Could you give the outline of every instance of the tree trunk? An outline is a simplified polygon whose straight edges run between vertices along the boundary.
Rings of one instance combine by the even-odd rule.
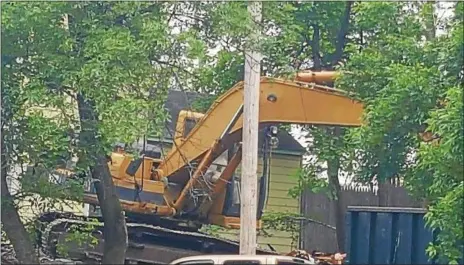
[[[104,264],[124,264],[127,245],[127,234],[125,218],[119,199],[114,187],[113,180],[107,165],[107,160],[105,156],[99,156],[97,159],[97,164],[91,168],[92,176],[100,181],[95,183],[98,198],[102,212],[104,223],[104,254],[102,262]]]
[[[387,191],[388,185],[387,180],[385,179],[380,179],[382,180],[378,180],[378,190],[377,192],[379,200],[379,206],[383,207],[387,207],[389,206],[388,189]]]
[[[343,200],[342,195],[341,188],[339,180],[340,158],[336,157],[333,159],[327,161],[327,172],[329,180],[329,185],[331,192],[334,197],[331,202],[333,206],[336,222],[336,233],[338,249],[339,252],[344,252],[345,236],[345,208],[343,204]],[[334,127],[336,128],[331,128],[333,133],[327,133],[333,137],[338,137],[342,134],[339,127]]]
[[[340,157],[338,156],[331,160],[327,161],[327,172],[329,180],[329,186],[335,198],[332,201],[336,222],[336,231],[337,243],[339,252],[345,252],[345,214],[346,210],[343,201],[341,188],[339,180],[340,161]],[[338,62],[342,59],[345,46],[346,46],[346,36],[348,32],[350,24],[350,18],[353,1],[346,2],[344,15],[340,19],[340,29],[337,35],[336,50],[333,56],[329,69],[333,69]],[[336,138],[333,144],[338,145],[338,138],[342,136],[342,128],[338,127],[332,127],[327,134]]]
[[[7,178],[9,166],[7,161],[6,148],[4,144],[4,135],[2,130],[1,141],[1,192],[2,196],[1,201],[2,202],[1,209],[1,218],[2,226],[8,238],[11,242],[16,255],[16,259],[22,264],[39,264],[38,257],[35,251],[30,235],[25,228],[24,224],[22,223],[17,209],[14,205],[14,199],[9,190],[7,184]]]
[[[348,1],[346,4],[344,14],[340,21],[340,29],[337,35],[336,49],[332,59],[331,66],[332,68],[336,66],[339,62],[342,59],[344,50],[346,43],[346,36],[348,33],[349,28],[350,24],[350,19],[353,1]]]
[[[82,94],[78,94],[77,99],[81,125],[81,133],[80,137],[81,143],[88,156],[92,159],[90,169],[93,178],[97,180],[94,183],[104,222],[104,252],[102,262],[104,264],[124,264],[128,239],[125,218],[118,196],[114,187],[114,183],[107,164],[107,159],[105,155],[101,150],[97,137],[97,121],[93,103],[89,102]]]
[[[320,32],[319,25],[315,24],[313,26],[313,34],[312,47],[313,67],[314,71],[320,71],[322,65],[320,51]]]
[[[350,22],[353,1],[347,1],[345,7],[344,14],[340,19],[340,29],[338,33],[335,45],[336,50],[332,55],[328,55],[323,61],[320,54],[320,44],[321,38],[319,25],[313,24],[313,33],[311,46],[312,50],[313,68],[314,71],[327,70],[333,70],[338,62],[342,59],[345,46],[346,46],[346,36],[349,30]],[[340,252],[344,252],[345,237],[345,221],[344,223],[345,207],[343,201],[340,183],[338,178],[340,167],[340,157],[336,157],[327,161],[327,172],[329,180],[329,187],[330,191],[334,197],[331,202],[333,206],[336,222],[336,232],[338,249]],[[326,135],[329,137],[334,137],[338,138],[342,135],[342,131],[340,127],[326,127]],[[338,145],[339,138],[332,144]],[[334,86],[333,82],[329,82],[328,86]]]

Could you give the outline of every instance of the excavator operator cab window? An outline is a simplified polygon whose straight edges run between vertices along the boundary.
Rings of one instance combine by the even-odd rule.
[[[197,120],[192,118],[186,118],[184,122],[184,128],[182,137],[184,138],[188,137],[187,136],[195,126],[197,122]]]
[[[189,110],[181,110],[178,115],[175,127],[175,133],[174,138],[176,139],[177,143],[181,143],[185,140],[196,125],[202,118],[205,114],[191,111]]]

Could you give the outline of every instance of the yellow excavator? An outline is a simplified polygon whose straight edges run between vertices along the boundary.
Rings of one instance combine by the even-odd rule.
[[[166,156],[162,157],[158,154],[142,153],[141,157],[135,158],[120,148],[115,149],[108,164],[123,208],[127,217],[127,224],[129,237],[128,260],[140,263],[166,263],[183,256],[204,253],[238,253],[238,243],[204,234],[197,231],[204,224],[213,224],[228,228],[240,228],[240,191],[240,178],[234,174],[241,160],[241,131],[243,124],[243,93],[244,83],[240,82],[218,98],[205,114],[182,110],[177,118],[173,147]],[[258,227],[266,199],[269,180],[269,155],[277,133],[277,124],[306,124],[353,127],[360,126],[363,109],[363,104],[348,97],[343,91],[326,86],[336,78],[337,72],[300,72],[292,79],[285,79],[262,77],[260,82],[259,115],[260,133],[263,133],[263,175],[259,179]],[[57,213],[47,213],[39,218],[43,224],[40,234],[40,243],[42,250],[53,256],[58,256],[56,249],[57,242],[65,242],[64,237],[70,225],[84,225],[90,221],[84,218],[69,214]],[[100,242],[96,247],[74,248],[81,256],[83,252],[88,256],[102,256],[102,238],[100,234]],[[94,190],[90,188],[85,195],[84,202],[98,207],[98,200]],[[259,248],[257,252],[263,254],[275,254],[273,251]],[[101,221],[94,231],[102,231],[103,226]]]

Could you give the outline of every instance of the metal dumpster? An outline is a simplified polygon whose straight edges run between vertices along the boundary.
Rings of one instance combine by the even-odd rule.
[[[348,207],[346,218],[346,244],[345,250],[347,253],[347,263],[352,264],[433,264],[436,262],[429,259],[425,251],[430,242],[434,240],[435,235],[431,230],[426,227],[424,217],[426,210],[419,208],[401,208],[379,207]]]

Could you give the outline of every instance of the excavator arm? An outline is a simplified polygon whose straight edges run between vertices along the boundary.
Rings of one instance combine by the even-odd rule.
[[[303,84],[281,79],[262,78],[260,83],[259,120],[260,124],[273,123],[302,124],[310,124],[344,126],[360,126],[363,109],[363,105],[347,97],[342,91],[316,84]],[[243,127],[242,109],[243,101],[243,82],[241,82],[217,99],[205,115],[198,121],[196,125],[180,144],[175,146],[159,166],[157,180],[166,177],[175,180],[180,177],[178,171],[186,167],[189,163],[202,157],[211,149],[215,142],[227,136],[237,135]],[[235,137],[238,141],[241,137]]]

